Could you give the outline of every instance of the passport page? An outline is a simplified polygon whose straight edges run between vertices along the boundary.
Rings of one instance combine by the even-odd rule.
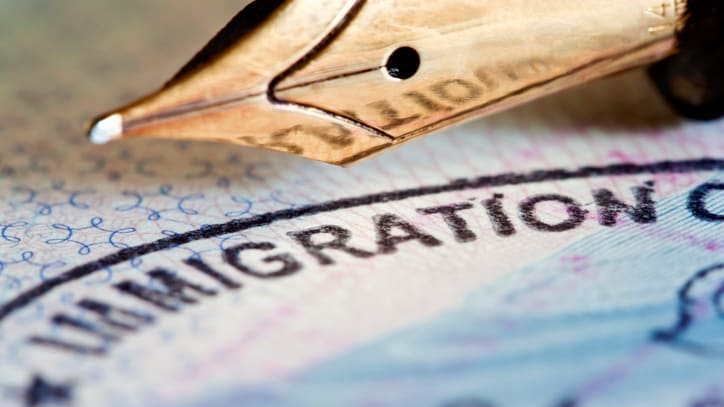
[[[653,90],[644,72],[636,71],[592,83],[510,111],[437,133],[345,169],[271,152],[219,144],[140,140],[92,147],[83,136],[83,122],[101,111],[130,100],[162,83],[241,7],[238,1],[144,0],[4,1],[0,2],[0,406],[442,406],[446,407],[593,406],[719,406],[724,398],[724,120],[698,124],[677,118]]]

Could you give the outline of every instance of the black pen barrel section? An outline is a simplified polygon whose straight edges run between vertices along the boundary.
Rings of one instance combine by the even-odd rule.
[[[680,53],[673,56],[653,66],[649,71],[655,83],[669,103],[678,113],[686,117],[699,120],[712,120],[724,116],[724,45],[724,3],[719,0],[689,0],[687,18],[684,26],[678,35]]]

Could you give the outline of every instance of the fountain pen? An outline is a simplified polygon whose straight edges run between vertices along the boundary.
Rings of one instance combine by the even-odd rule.
[[[496,112],[605,75],[649,64],[655,82],[671,105],[684,115],[700,119],[713,119],[724,113],[721,40],[724,34],[720,0],[256,0],[249,3],[186,65],[159,90],[131,104],[100,116],[89,127],[89,139],[97,144],[119,139],[152,137],[225,142],[280,151],[339,165],[348,164],[434,131],[476,117]]]

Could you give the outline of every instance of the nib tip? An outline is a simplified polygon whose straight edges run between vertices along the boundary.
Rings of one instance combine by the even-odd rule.
[[[96,121],[91,127],[88,135],[91,142],[95,144],[104,144],[115,139],[120,138],[123,132],[123,120],[121,114],[113,114]]]

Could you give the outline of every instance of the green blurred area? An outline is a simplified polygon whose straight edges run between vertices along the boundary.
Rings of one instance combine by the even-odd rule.
[[[20,131],[26,133],[25,137],[61,127],[69,131],[59,132],[75,139],[80,135],[84,122],[93,116],[155,89],[171,76],[247,2],[242,0],[209,0],[202,2],[191,0],[0,0],[0,135],[7,140],[8,133]]]

